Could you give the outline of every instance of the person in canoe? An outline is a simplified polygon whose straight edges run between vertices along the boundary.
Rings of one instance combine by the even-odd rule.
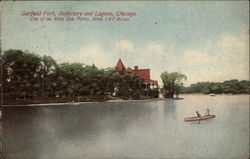
[[[201,115],[199,111],[196,111],[197,117],[201,117]],[[199,120],[197,124],[200,124],[200,120]]]
[[[196,111],[197,117],[201,117],[201,115],[199,111]]]
[[[206,116],[210,115],[210,109],[208,108],[207,107],[206,112],[204,116]]]

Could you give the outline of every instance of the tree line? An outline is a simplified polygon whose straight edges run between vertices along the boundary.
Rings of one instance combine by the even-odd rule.
[[[60,99],[71,98],[77,98],[79,102],[91,98],[99,97],[104,100],[113,97],[118,97],[124,99],[159,98],[159,91],[157,88],[153,89],[144,83],[142,79],[133,74],[130,70],[120,72],[110,68],[103,69],[99,68],[94,65],[87,65],[80,63],[62,63],[58,64],[52,57],[46,55],[42,56],[27,51],[17,50],[9,50],[2,53],[1,56],[1,63],[0,67],[1,71],[1,87],[4,99],[24,99],[43,98],[56,98]],[[222,93],[238,94],[243,93],[250,93],[250,81],[242,80],[243,81],[232,80],[221,82],[199,82],[184,88],[183,83],[187,78],[185,75],[177,72],[168,72],[164,71],[161,75],[163,86],[160,90],[165,98],[174,98],[174,94],[178,98],[179,93],[202,93],[206,94],[213,93],[217,94]]]
[[[244,80],[238,81],[240,80],[234,79],[233,80],[229,80],[222,82],[200,82],[193,84],[192,84],[188,87],[183,87],[181,92],[184,93],[196,93],[211,94],[209,93],[220,94],[224,93],[227,94],[250,94],[250,81]]]
[[[4,98],[13,98],[11,99],[21,98],[26,99],[44,97],[58,97],[63,98],[72,97],[95,96],[100,96],[105,97],[114,95],[126,99],[132,98],[134,99],[138,99],[144,96],[153,97],[151,98],[158,97],[158,90],[154,90],[149,88],[144,85],[142,79],[136,76],[130,71],[119,72],[111,68],[102,69],[98,68],[94,65],[87,65],[80,63],[62,63],[58,64],[52,57],[46,55],[42,56],[27,51],[17,50],[7,50],[1,55],[2,85]]]

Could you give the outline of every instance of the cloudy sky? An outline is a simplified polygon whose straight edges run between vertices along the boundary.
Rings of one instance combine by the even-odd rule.
[[[31,2],[2,2],[1,5],[2,14],[1,21],[2,50],[15,49],[29,50],[40,55],[50,55],[59,62],[80,62],[86,64],[94,64],[99,67],[105,68],[115,66],[118,59],[122,59],[126,67],[132,67],[139,64],[139,68],[150,68],[152,79],[160,81],[160,75],[163,71],[174,72],[180,72],[184,74],[188,77],[186,85],[200,81],[222,81],[232,79],[249,79],[249,2],[245,1],[225,1],[221,2],[217,1],[191,1],[187,2],[181,1],[165,1],[149,2],[145,1],[129,2],[124,1],[120,2],[113,1],[109,2],[96,1],[76,2],[62,1],[64,2]],[[88,11],[109,12],[123,11],[124,12],[134,12],[138,14],[126,22],[122,22],[114,21],[110,22],[104,21],[72,22],[66,21],[60,22],[52,21],[46,22],[42,21],[34,22],[30,21],[29,17],[21,16],[21,11],[53,11],[57,12],[64,11],[84,12]]]

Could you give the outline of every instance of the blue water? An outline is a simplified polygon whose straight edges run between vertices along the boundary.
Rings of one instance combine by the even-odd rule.
[[[53,105],[34,107],[4,107],[3,114],[3,151],[4,159],[71,159],[94,158],[217,158],[227,158],[244,159],[249,157],[249,96],[245,95],[219,95],[212,97],[205,95],[183,95],[184,100],[155,100],[114,102],[60,105]],[[216,118],[204,121],[199,124],[196,122],[184,122],[184,117],[191,116],[195,116],[195,111],[198,110],[204,115],[206,108],[210,108],[210,114],[216,114]]]

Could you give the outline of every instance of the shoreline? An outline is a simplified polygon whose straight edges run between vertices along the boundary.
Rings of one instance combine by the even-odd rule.
[[[211,97],[209,94],[190,93],[189,93],[187,94],[181,94],[181,97],[177,98],[168,98],[160,97],[158,98],[142,99],[137,100],[133,99],[127,99],[129,100],[121,99],[117,99],[102,101],[98,101],[80,102],[60,102],[43,103],[33,104],[4,104],[1,106],[6,107],[16,107],[14,106],[20,107],[18,106],[25,107],[30,107],[47,106],[53,106],[74,105],[86,104],[99,103],[113,103],[124,102],[122,103],[130,102],[134,102],[151,101],[169,100],[183,100],[186,95],[193,95],[206,96]],[[226,96],[244,95],[250,96],[250,94],[214,94],[217,95],[212,97],[216,99],[216,96]]]
[[[161,98],[144,99],[138,100],[132,100],[134,99],[128,100],[119,99],[115,100],[110,100],[98,102],[72,102],[56,103],[49,103],[33,104],[25,104],[9,105],[1,105],[4,107],[14,107],[18,106],[19,108],[19,106],[24,107],[31,107],[46,106],[50,106],[71,105],[89,104],[98,103],[115,103],[122,102],[120,103],[133,102],[150,101],[157,101],[170,99],[173,100],[170,98],[163,98],[159,97]]]

